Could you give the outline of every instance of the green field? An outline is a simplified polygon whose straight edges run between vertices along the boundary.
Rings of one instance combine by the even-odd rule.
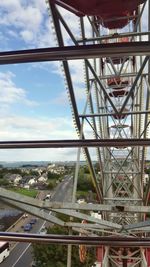
[[[20,188],[10,188],[10,190],[12,190],[14,192],[27,196],[34,198],[37,196],[38,191],[34,189],[30,189]]]

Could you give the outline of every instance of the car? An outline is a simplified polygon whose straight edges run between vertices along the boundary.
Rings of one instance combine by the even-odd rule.
[[[78,199],[77,202],[79,204],[85,204],[86,203],[85,199]]]
[[[36,223],[37,221],[37,219],[36,218],[32,218],[30,221],[30,223],[31,225]]]
[[[51,198],[51,194],[47,194],[43,200],[50,200]]]
[[[24,219],[28,217],[28,214],[26,213],[24,213],[22,217],[24,218]]]
[[[29,223],[27,223],[27,224],[23,226],[24,231],[30,231],[32,229],[32,225]]]

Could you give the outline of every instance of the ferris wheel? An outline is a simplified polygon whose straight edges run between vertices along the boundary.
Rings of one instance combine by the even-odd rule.
[[[109,228],[109,237],[115,237],[116,241],[112,238],[112,245],[107,245],[99,247],[99,251],[101,255],[99,262],[104,266],[149,266],[149,248],[144,249],[138,245],[117,245],[117,238],[126,238],[138,237],[142,238],[147,236],[148,227],[144,206],[148,204],[148,195],[149,189],[145,191],[144,171],[145,161],[147,154],[147,148],[140,143],[149,137],[150,111],[149,66],[149,59],[143,47],[149,39],[148,31],[149,29],[149,23],[147,17],[148,1],[141,0],[127,1],[113,0],[115,1],[90,1],[57,0],[48,2],[57,40],[58,47],[70,46],[63,63],[65,82],[71,105],[73,118],[79,138],[83,140],[93,139],[99,141],[99,145],[95,146],[95,150],[91,150],[87,147],[84,148],[84,153],[89,167],[99,203],[106,205],[104,209],[101,209],[101,217],[103,221],[103,228],[100,229],[100,235],[107,236],[106,232]],[[85,105],[81,113],[76,94],[76,84],[72,78],[73,70],[67,59],[76,60],[84,59],[80,63],[83,67],[83,71],[79,74],[84,78],[85,88]],[[93,165],[93,158],[96,159],[100,167],[100,171],[99,176],[96,175]],[[68,20],[62,15],[68,12]],[[70,15],[74,20],[74,25],[70,23],[71,19]],[[69,35],[66,43],[65,34]]]
[[[87,254],[87,246],[96,246],[97,252],[97,262],[99,266],[106,267],[150,267],[150,241],[149,236],[150,222],[146,216],[150,213],[149,202],[150,196],[149,192],[150,180],[145,181],[144,171],[145,161],[149,152],[147,148],[150,144],[150,15],[150,4],[148,0],[95,0],[91,1],[83,0],[47,0],[47,4],[54,34],[56,46],[45,48],[0,52],[0,64],[9,64],[35,62],[60,61],[66,88],[70,103],[74,125],[79,139],[74,140],[4,141],[0,142],[0,149],[77,147],[77,161],[75,171],[72,198],[72,203],[44,203],[39,200],[20,197],[13,192],[0,188],[1,198],[15,206],[50,222],[69,228],[69,236],[61,236],[40,237],[41,241],[56,243],[68,244],[68,258],[67,267],[71,267],[71,244],[79,245],[81,262],[84,262]],[[81,153],[81,147],[86,159],[96,194],[96,203],[86,203],[81,205],[76,202],[76,195]],[[68,221],[61,220],[56,216],[59,212],[68,216]],[[75,227],[79,235],[73,235],[72,231]],[[25,240],[22,233],[16,240]],[[94,165],[97,161],[99,168],[98,174]],[[79,222],[73,222],[70,218],[77,218]],[[11,234],[7,233],[7,238],[13,240]],[[95,212],[94,216],[90,216],[89,211]],[[46,212],[49,210],[54,212],[53,214]],[[33,236],[33,240],[38,240]]]

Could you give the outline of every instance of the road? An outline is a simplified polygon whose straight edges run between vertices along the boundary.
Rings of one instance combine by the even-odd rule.
[[[0,264],[0,267],[25,267],[30,267],[33,259],[32,258],[32,247],[30,243],[17,243],[16,245],[10,253],[9,257],[5,259],[5,261]],[[68,176],[68,177],[65,178],[64,181],[57,185],[56,189],[52,197],[52,201],[71,201],[72,184],[73,182],[72,178]],[[41,227],[47,223],[40,219],[38,219],[36,223],[33,227],[33,229],[29,232],[34,233],[38,232]],[[49,223],[48,223],[49,225],[51,224]]]

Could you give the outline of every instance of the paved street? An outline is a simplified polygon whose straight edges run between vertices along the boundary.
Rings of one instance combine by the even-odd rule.
[[[6,258],[4,262],[1,263],[1,267],[27,267],[31,266],[32,258],[32,248],[31,244],[27,243],[12,243],[11,246],[11,252],[8,258]],[[72,181],[72,180],[69,176],[68,178],[58,185],[52,196],[52,201],[71,201]],[[29,222],[32,217],[34,216],[30,215],[29,214],[28,218],[22,218],[19,220],[17,222],[9,231],[19,232],[23,232],[23,230],[22,226]],[[42,226],[44,225],[48,226],[51,224],[40,219],[37,219],[37,221],[35,225],[33,225],[33,229],[29,232],[33,233],[37,233]],[[42,194],[42,199],[43,197],[43,191]]]

